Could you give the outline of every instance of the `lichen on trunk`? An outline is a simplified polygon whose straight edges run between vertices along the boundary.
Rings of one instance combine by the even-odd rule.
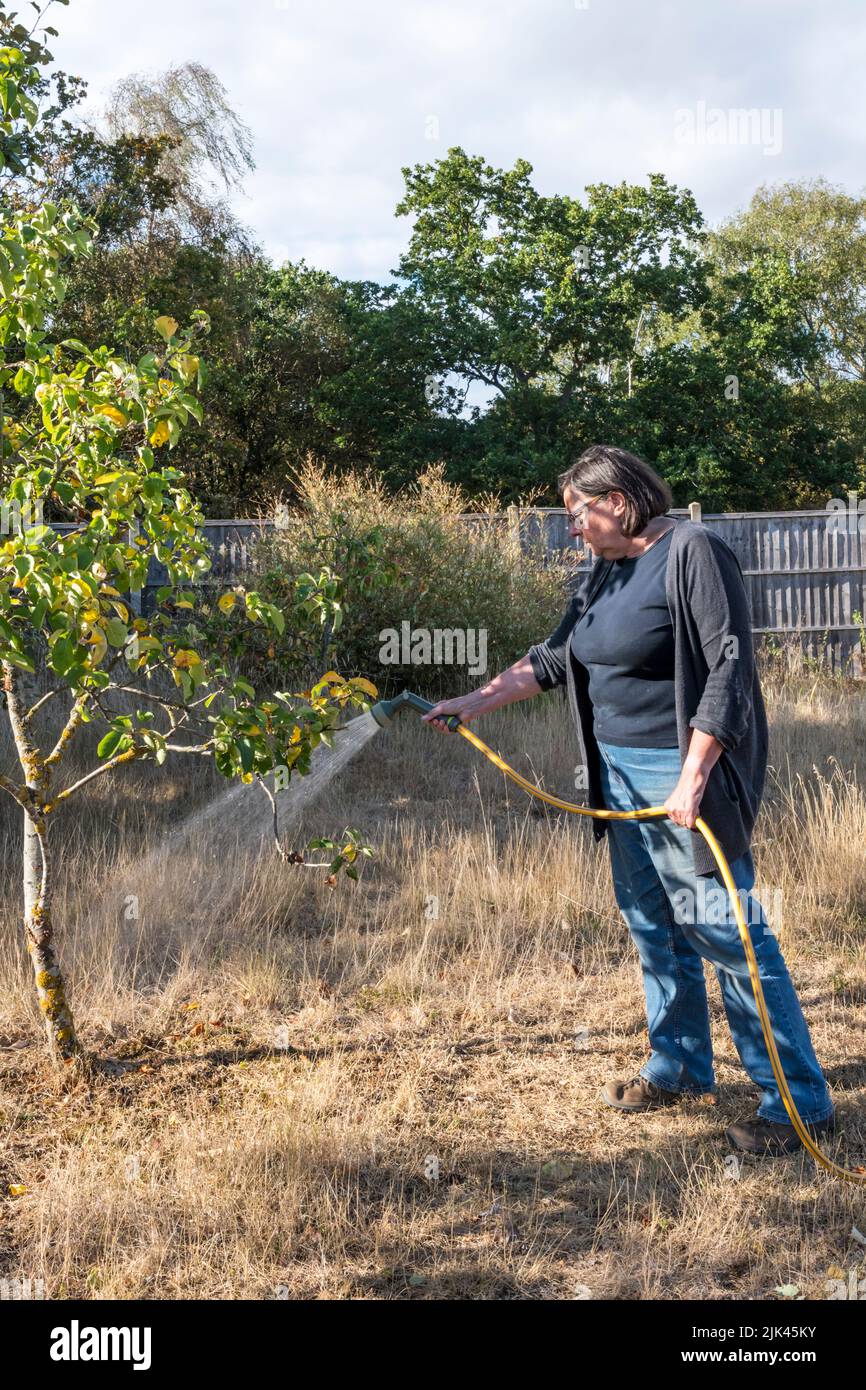
[[[44,823],[39,827],[25,810],[24,818],[24,923],[27,947],[34,971],[38,1005],[44,1021],[50,1055],[57,1064],[70,1062],[81,1052],[66,994],[65,983],[53,941],[53,930],[50,906],[47,896],[50,877],[44,833]]]
[[[58,1066],[67,1065],[82,1058],[62,971],[53,940],[52,901],[53,879],[44,810],[51,772],[33,739],[27,712],[36,693],[37,681],[33,675],[4,662],[3,681],[8,717],[25,781],[13,791],[23,809],[23,917],[26,943],[33,967],[39,1008],[44,1022],[51,1060]]]

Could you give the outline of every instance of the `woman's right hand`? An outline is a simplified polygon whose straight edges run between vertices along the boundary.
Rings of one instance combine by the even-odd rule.
[[[480,693],[476,691],[437,703],[429,712],[422,715],[422,719],[443,733],[452,733],[457,731],[448,728],[441,716],[459,715],[461,723],[467,724],[473,719],[492,707]]]

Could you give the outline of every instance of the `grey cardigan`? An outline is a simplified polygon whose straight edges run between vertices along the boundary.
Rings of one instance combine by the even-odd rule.
[[[666,568],[666,593],[674,631],[676,720],[681,761],[686,757],[693,727],[716,737],[725,749],[709,775],[699,810],[731,864],[748,850],[763,791],[768,753],[768,724],[754,656],[749,606],[739,562],[727,543],[707,526],[671,517],[675,522]],[[612,562],[598,557],[581,582],[555,632],[527,652],[537,682],[544,690],[565,684],[587,774],[588,804],[591,809],[605,809],[600,780],[600,754],[594,733],[587,669],[573,657],[570,645],[573,628],[608,573]],[[692,840],[695,874],[711,874],[718,866],[702,833],[693,829]],[[608,829],[605,819],[591,821],[596,841],[600,841]]]

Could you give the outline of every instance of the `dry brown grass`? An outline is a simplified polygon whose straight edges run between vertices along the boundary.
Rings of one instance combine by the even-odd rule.
[[[587,1289],[600,1299],[772,1298],[776,1285],[794,1282],[808,1298],[824,1298],[828,1270],[860,1267],[865,1250],[849,1239],[853,1224],[866,1229],[864,1190],[833,1180],[807,1157],[745,1162],[739,1182],[726,1178],[724,1124],[753,1110],[757,1094],[736,1059],[714,977],[709,979],[720,1101],[630,1117],[603,1107],[596,1094],[609,1075],[632,1076],[647,1054],[639,963],[614,901],[605,845],[595,847],[587,820],[555,814],[517,790],[460,738],[446,739],[409,716],[375,739],[307,814],[294,842],[358,824],[378,848],[359,885],[327,889],[323,876],[233,850],[229,823],[218,840],[141,873],[142,858],[161,833],[220,784],[197,764],[165,781],[144,769],[95,785],[82,811],[58,828],[68,850],[60,888],[61,945],[82,1035],[104,1065],[96,1084],[67,1093],[50,1084],[17,927],[16,826],[7,821],[0,990],[3,1239],[0,1275],[43,1278],[48,1298],[342,1298],[571,1299]],[[866,1149],[866,768],[863,685],[770,688],[772,774],[754,845],[759,881],[784,891],[783,946],[837,1104],[839,1133],[828,1149],[843,1164],[861,1163]],[[520,770],[568,796],[576,754],[564,702],[556,694],[481,720],[473,728]],[[438,1157],[439,1182],[425,1177],[427,1155]],[[439,917],[424,915],[430,896],[439,897]],[[137,896],[139,917],[126,918],[130,895]]]

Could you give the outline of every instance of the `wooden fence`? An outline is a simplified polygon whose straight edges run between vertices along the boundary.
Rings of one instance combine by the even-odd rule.
[[[699,503],[687,509],[672,509],[671,516],[688,516],[720,534],[736,555],[742,569],[757,642],[797,640],[806,655],[825,662],[828,669],[841,674],[866,677],[866,657],[861,646],[861,627],[855,615],[866,616],[866,516],[850,510],[836,514],[827,509],[784,512],[745,512],[702,515]],[[563,508],[511,508],[500,514],[466,514],[466,523],[500,528],[504,541],[524,549],[538,545],[553,564],[574,547]],[[255,568],[255,544],[262,532],[274,528],[275,522],[243,519],[206,521],[203,529],[212,551],[214,566],[205,582],[225,585],[251,578]],[[153,561],[142,600],[145,613],[151,605],[153,591],[166,581],[164,568]],[[578,574],[592,563],[590,555],[578,568]]]
[[[671,515],[690,517],[718,533],[737,556],[744,579],[757,644],[797,640],[803,654],[825,662],[827,667],[837,673],[866,678],[866,653],[862,648],[866,603],[866,516],[856,511],[856,502],[845,509],[704,514],[697,502],[686,509],[672,509]],[[530,517],[511,507],[507,516],[511,535],[523,545],[541,543],[553,557],[574,546],[563,508],[536,508]],[[593,562],[590,555],[578,569],[579,574]]]

